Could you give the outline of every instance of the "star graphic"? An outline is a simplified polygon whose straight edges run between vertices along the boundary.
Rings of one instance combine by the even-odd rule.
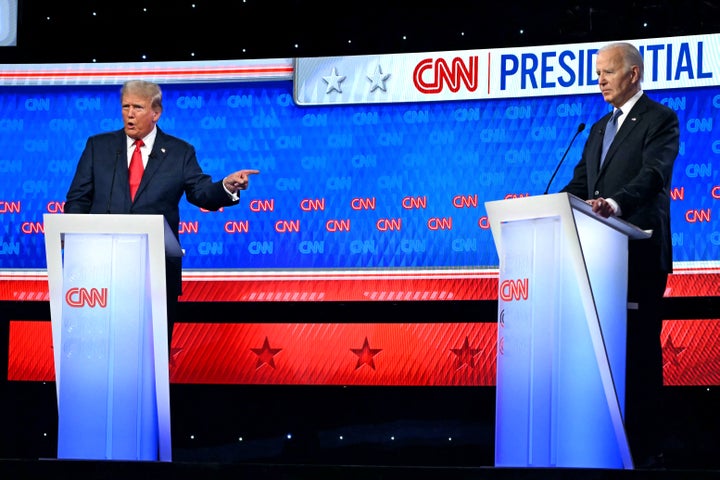
[[[662,347],[663,357],[663,366],[670,364],[674,366],[679,366],[678,356],[683,353],[686,347],[677,346],[677,348],[673,343],[672,339],[669,335],[665,343]]]
[[[251,348],[251,351],[257,355],[258,357],[256,365],[256,369],[260,368],[262,365],[266,364],[274,369],[275,365],[273,357],[283,349],[279,348],[271,348],[267,337],[265,337],[262,348]]]
[[[346,76],[342,76],[338,75],[335,67],[333,67],[331,75],[327,76],[323,76],[323,80],[329,85],[326,90],[326,94],[330,93],[334,90],[339,93],[343,93],[339,84],[345,80]]]
[[[369,342],[366,336],[362,348],[358,349],[351,349],[351,351],[359,357],[355,368],[357,369],[364,365],[368,365],[375,371],[375,366],[374,362],[373,357],[383,349],[371,349],[369,346]]]
[[[386,91],[385,81],[390,77],[390,74],[383,74],[382,70],[380,65],[377,65],[375,70],[373,74],[366,77],[372,82],[370,90],[372,92],[379,88],[383,91]]]
[[[457,349],[450,349],[457,356],[456,367],[458,370],[465,365],[467,365],[471,368],[475,368],[475,363],[474,358],[477,354],[481,352],[481,349],[470,348],[469,344],[469,340],[467,335],[461,348]]]

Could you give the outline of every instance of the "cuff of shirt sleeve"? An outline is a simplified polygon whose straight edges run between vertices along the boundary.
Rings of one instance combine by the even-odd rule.
[[[622,212],[619,206],[616,201],[615,201],[611,198],[607,198],[606,200],[608,204],[612,207],[614,215],[617,216],[621,216]]]
[[[239,201],[239,193],[235,192],[237,193],[230,192],[225,186],[224,181],[222,183],[223,188],[233,201]]]

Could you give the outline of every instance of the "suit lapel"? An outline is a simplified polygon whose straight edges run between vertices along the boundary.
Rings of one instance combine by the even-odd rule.
[[[600,173],[606,170],[613,160],[614,154],[620,149],[622,144],[632,131],[640,122],[642,118],[642,115],[647,109],[645,102],[645,97],[644,93],[627,115],[609,148],[602,166],[600,169]]]
[[[164,135],[158,128],[158,130],[153,149],[149,156],[148,161],[135,197],[135,202],[141,196],[154,175],[160,168],[167,156],[167,150],[165,146]]]

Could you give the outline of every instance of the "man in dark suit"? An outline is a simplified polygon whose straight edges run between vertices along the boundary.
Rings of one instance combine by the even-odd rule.
[[[572,179],[561,191],[576,195],[591,204],[594,212],[606,218],[614,215],[653,233],[648,240],[630,240],[628,256],[628,308],[625,424],[635,465],[641,467],[656,467],[662,459],[661,403],[663,379],[663,365],[660,338],[662,326],[661,304],[668,276],[672,271],[672,250],[670,226],[670,187],[674,163],[679,150],[679,121],[674,111],[648,97],[641,89],[644,71],[643,60],[638,50],[630,43],[613,43],[598,50],[596,64],[599,86],[604,99],[615,108],[593,125]],[[605,133],[617,132],[610,144],[605,155],[603,147]]]
[[[161,88],[155,83],[139,80],[130,80],[123,85],[120,93],[124,129],[95,135],[88,139],[67,194],[64,209],[65,213],[116,214],[162,214],[179,242],[179,203],[183,195],[192,204],[210,211],[238,204],[240,191],[247,188],[250,175],[259,173],[259,170],[239,170],[216,182],[204,173],[198,163],[194,147],[182,139],[166,134],[156,125],[163,111]],[[170,343],[174,323],[177,316],[177,301],[182,292],[182,258],[166,257],[168,325],[168,339]],[[142,141],[139,147],[138,160],[142,165],[133,189],[129,167],[138,140]]]

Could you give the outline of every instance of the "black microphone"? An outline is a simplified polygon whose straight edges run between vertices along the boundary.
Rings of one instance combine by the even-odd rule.
[[[109,191],[107,204],[106,213],[109,214],[110,212],[111,201],[114,187],[114,182],[116,174],[118,161],[122,152],[119,149],[116,153],[116,156],[113,168],[111,183]]]
[[[543,194],[547,194],[552,182],[559,170],[559,169],[567,155],[573,143],[576,138],[585,128],[585,123],[580,123],[566,150],[560,160],[547,185],[545,190]]]

